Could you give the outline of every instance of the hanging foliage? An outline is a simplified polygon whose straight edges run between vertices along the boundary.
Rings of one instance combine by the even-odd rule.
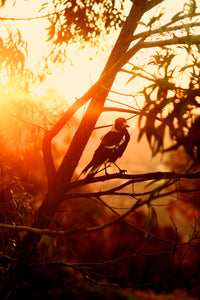
[[[199,111],[198,110],[200,106],[200,83],[199,78],[200,68],[198,46],[190,46],[192,45],[183,47],[187,51],[189,63],[183,67],[179,67],[173,62],[174,56],[172,49],[163,49],[152,57],[151,65],[155,68],[153,82],[154,83],[144,89],[145,102],[139,122],[140,132],[138,139],[140,140],[143,135],[145,134],[154,156],[159,152],[178,148],[181,144],[191,157],[200,159],[200,135],[199,131],[200,121]],[[173,142],[172,146],[168,150],[164,146],[164,139],[166,135],[164,133],[168,131]],[[182,85],[176,78],[185,78]],[[144,125],[142,126],[142,122],[144,114],[146,114]]]
[[[112,0],[97,1],[97,0],[88,1],[78,0],[72,0],[64,2],[60,0],[53,0],[54,10],[55,8],[55,14],[49,16],[50,25],[48,29],[48,40],[50,40],[55,44],[57,44],[86,41],[93,42],[99,37],[102,31],[108,33],[111,29],[115,29],[120,28],[123,24],[125,20],[124,9],[124,1]],[[45,7],[49,4],[47,3],[42,7]]]

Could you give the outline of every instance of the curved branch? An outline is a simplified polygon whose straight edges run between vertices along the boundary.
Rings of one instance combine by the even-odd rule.
[[[137,209],[147,203],[144,202],[146,201],[142,201],[138,200],[132,207],[123,214],[119,215],[115,218],[109,221],[108,222],[98,226],[92,227],[90,227],[83,230],[87,232],[87,233],[94,232],[104,229],[118,222],[119,221],[124,219]]]
[[[148,232],[144,229],[140,227],[139,227],[131,222],[125,219],[124,218],[124,222],[138,231],[143,233],[143,234],[147,235],[152,238],[163,242],[167,244],[168,244],[174,245],[174,243],[170,241],[165,239],[166,238],[161,238],[161,237],[153,233],[149,232]],[[103,204],[111,211],[116,215],[118,216],[121,215],[106,203],[99,197],[99,201]],[[182,243],[181,244],[182,246]]]

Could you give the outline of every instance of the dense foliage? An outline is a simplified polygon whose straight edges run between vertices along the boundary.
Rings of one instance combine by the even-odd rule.
[[[200,106],[199,63],[199,49],[198,45],[193,47],[189,44],[187,47],[183,46],[182,49],[185,53],[187,63],[184,66],[178,65],[173,61],[176,59],[175,50],[171,49],[162,49],[152,56],[151,64],[155,70],[155,72],[150,79],[154,83],[144,88],[145,103],[141,114],[147,114],[145,123],[142,127],[142,116],[139,120],[139,125],[141,126],[139,140],[145,134],[155,156],[159,152],[166,151],[164,144],[168,132],[172,140],[172,146],[170,146],[168,150],[177,149],[181,144],[192,158],[200,160],[200,142],[199,129],[200,123],[199,110]],[[182,78],[181,82],[177,78]]]
[[[53,16],[49,16],[49,20],[51,24],[48,30],[49,40],[52,40],[56,45],[59,44],[64,43],[68,44],[72,42],[80,42],[87,41],[94,42],[99,37],[102,32],[110,32],[111,29],[115,29],[120,28],[123,24],[125,20],[124,11],[124,1],[115,0],[113,1],[109,0],[99,1],[94,0],[90,1],[77,1],[79,0],[62,1],[52,0],[55,11],[55,13]]]

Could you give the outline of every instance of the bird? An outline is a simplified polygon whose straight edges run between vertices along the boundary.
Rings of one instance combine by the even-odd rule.
[[[120,173],[123,173],[127,171],[119,168],[115,161],[122,156],[127,146],[130,139],[130,136],[127,127],[129,127],[125,118],[120,117],[116,119],[110,131],[105,134],[102,138],[102,140],[100,144],[94,153],[93,157],[89,163],[83,170],[80,174],[84,174],[89,170],[88,175],[87,173],[86,179],[91,179],[98,172],[100,167],[104,164],[105,166],[105,172],[107,176],[107,170],[106,172],[107,167],[106,164],[109,163],[113,163],[118,169]]]

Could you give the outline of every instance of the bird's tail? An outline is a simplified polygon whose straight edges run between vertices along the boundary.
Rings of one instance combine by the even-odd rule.
[[[94,176],[97,172],[98,171],[100,166],[93,166],[89,172],[88,173],[86,177],[86,179],[90,179],[94,177]]]
[[[95,175],[99,168],[99,166],[94,166],[91,161],[82,171],[79,177],[83,174],[84,174],[90,169],[91,169],[88,173],[86,177],[86,179],[90,179],[93,178],[94,174]]]
[[[82,170],[81,175],[86,173],[92,166],[92,164],[90,163]]]
[[[78,176],[76,179],[77,181],[81,176],[81,175],[86,173],[89,169],[90,168],[91,168],[90,162],[82,171]]]

